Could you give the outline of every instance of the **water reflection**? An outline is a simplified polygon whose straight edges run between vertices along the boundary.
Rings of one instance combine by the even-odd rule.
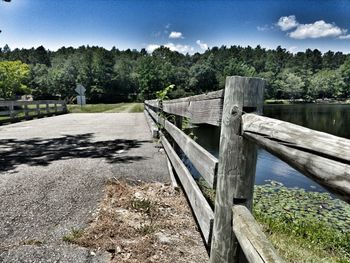
[[[328,105],[305,104],[301,105],[268,105],[264,107],[264,115],[270,117],[290,122],[310,128],[350,139],[350,105]],[[299,187],[308,190],[324,192],[323,188],[313,181],[289,166],[289,165],[262,149],[259,148],[255,184],[265,184],[267,180],[273,180],[278,181],[289,187]],[[219,142],[220,134],[220,128],[209,125],[200,125],[192,129],[193,133],[197,137],[196,141],[215,156],[218,157]],[[187,159],[186,163],[196,178],[198,173]]]
[[[299,104],[295,105],[264,105],[264,116],[270,117],[286,121],[293,123],[316,130],[326,132],[338,136],[350,139],[350,105],[305,104]]]

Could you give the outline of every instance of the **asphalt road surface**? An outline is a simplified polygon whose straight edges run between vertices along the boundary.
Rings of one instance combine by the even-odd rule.
[[[69,114],[23,122],[0,127],[0,262],[108,262],[110,254],[93,251],[64,242],[62,238],[73,230],[85,227],[93,216],[103,195],[103,191],[106,181],[112,178],[127,178],[131,180],[154,181],[168,182],[169,178],[164,154],[152,139],[143,113],[98,113],[94,114]]]

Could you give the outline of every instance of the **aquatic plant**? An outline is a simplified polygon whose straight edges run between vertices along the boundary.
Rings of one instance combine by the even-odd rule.
[[[332,253],[340,255],[347,260],[350,260],[350,206],[344,202],[334,198],[329,193],[312,192],[308,192],[303,189],[297,188],[287,188],[281,183],[273,181],[268,181],[267,184],[255,186],[254,197],[254,215],[260,223],[266,226],[267,231],[284,233],[293,235],[306,241],[310,246],[317,246]]]

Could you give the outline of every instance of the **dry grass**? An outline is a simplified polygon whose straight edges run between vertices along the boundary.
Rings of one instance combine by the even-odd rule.
[[[133,185],[118,181],[108,183],[106,189],[105,198],[101,204],[95,218],[87,229],[84,230],[82,234],[70,241],[83,246],[110,252],[112,255],[112,262],[208,262],[208,256],[197,228],[185,198],[181,192],[175,190],[170,186],[158,183]]]

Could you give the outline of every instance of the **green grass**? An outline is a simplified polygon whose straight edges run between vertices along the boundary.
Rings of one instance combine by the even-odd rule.
[[[264,232],[286,262],[337,262],[341,263],[350,262],[350,206],[344,202],[333,198],[327,193],[310,192],[297,188],[288,188],[277,182],[271,181],[264,185],[256,185],[254,191],[254,216],[258,222],[262,225]],[[197,183],[212,206],[214,203],[215,195],[215,191],[209,188],[206,183],[201,180]]]
[[[84,230],[82,229],[75,229],[73,228],[70,233],[66,234],[68,235],[63,236],[63,241],[71,243],[73,243],[78,239],[84,234]]]
[[[293,103],[289,100],[283,99],[268,99],[263,102],[266,104],[291,104]]]
[[[68,105],[68,111],[71,113],[99,113],[106,112],[110,113],[127,112],[142,112],[143,110],[143,104],[141,103],[119,103],[117,104],[88,104],[81,107],[80,105]]]
[[[264,227],[265,231],[283,256],[290,262],[350,262],[350,206],[344,202],[333,198],[328,193],[310,192],[297,188],[287,188],[283,184],[272,181],[264,185],[255,186],[254,197],[254,216]],[[299,258],[295,258],[297,254]]]

